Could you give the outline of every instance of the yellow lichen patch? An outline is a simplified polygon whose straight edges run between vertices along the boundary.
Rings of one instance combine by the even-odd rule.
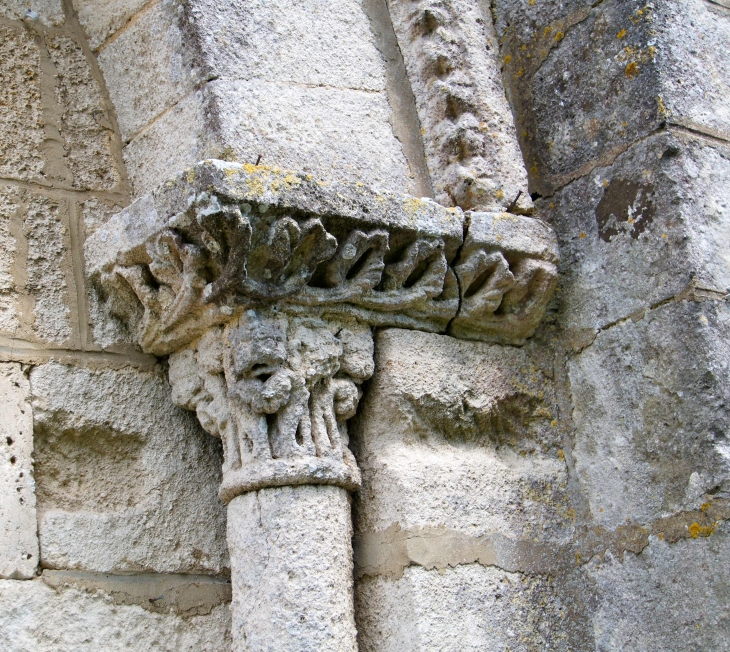
[[[520,68],[517,73],[518,78],[519,77],[523,76],[524,72],[524,69],[522,68]]]
[[[708,526],[701,526],[697,521],[688,526],[689,533],[692,538],[704,537],[705,538],[710,536],[714,532],[715,528],[715,524]]]
[[[500,189],[496,191],[495,196],[498,200],[502,200],[504,197],[504,191],[501,189]]]
[[[512,56],[508,54],[504,57],[504,62],[505,64],[509,64],[512,60]]]
[[[631,79],[635,77],[639,74],[639,67],[638,63],[634,62],[630,62],[625,69],[625,74],[627,78]]]
[[[563,450],[561,449],[559,449],[557,453],[558,458],[560,461],[564,461],[565,459],[565,454]]]
[[[617,35],[617,37],[620,41],[622,39],[626,36],[627,32],[626,29],[622,29]]]
[[[705,502],[700,506],[700,510],[704,512],[705,511],[711,506],[711,503],[709,502]]]
[[[586,237],[586,233],[582,231],[581,231],[579,235],[580,240],[581,239],[585,239]]]
[[[668,118],[671,112],[665,107],[662,96],[657,96],[656,100],[658,113],[661,118],[664,119]]]
[[[295,186],[301,184],[301,180],[295,173],[291,173],[284,178],[284,183],[289,186]]]
[[[555,40],[556,42],[560,42],[565,36],[564,32],[560,31],[558,31],[555,36]]]
[[[536,0],[528,0],[528,5],[530,6],[534,6],[536,2]]]
[[[190,169],[187,173],[187,179],[188,183],[193,183],[195,178],[195,173],[194,169]]]
[[[552,31],[552,27],[548,26],[549,27],[545,27],[543,33],[543,37],[547,37],[550,33]]]

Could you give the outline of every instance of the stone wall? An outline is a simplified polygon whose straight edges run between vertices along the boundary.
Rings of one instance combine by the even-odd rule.
[[[444,335],[392,328],[375,330],[375,369],[350,428],[351,447],[362,472],[362,488],[353,496],[355,616],[360,650],[724,650],[730,635],[728,387],[730,383],[728,222],[730,215],[730,6],[726,0],[568,0],[339,0],[31,0],[29,17],[23,0],[0,0],[0,522],[0,648],[11,650],[230,650],[234,637],[225,507],[218,498],[223,452],[192,414],[175,405],[164,360],[143,354],[123,323],[110,315],[87,273],[83,245],[113,214],[202,159],[213,158],[304,173],[335,192],[342,182],[432,198],[448,207],[537,215],[556,230],[561,252],[559,288],[536,335],[522,347],[463,341]],[[266,538],[248,533],[253,559],[267,557]],[[245,557],[244,534],[235,555]]]

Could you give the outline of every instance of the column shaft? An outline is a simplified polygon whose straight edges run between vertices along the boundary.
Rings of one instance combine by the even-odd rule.
[[[233,499],[228,506],[228,542],[231,560],[233,592],[233,652],[271,651],[276,652],[349,652],[357,649],[353,602],[352,531],[349,496],[345,490],[334,486],[305,485],[301,486],[264,489],[243,494]]]

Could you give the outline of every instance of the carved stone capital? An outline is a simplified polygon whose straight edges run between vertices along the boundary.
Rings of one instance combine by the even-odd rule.
[[[310,483],[335,484],[351,490],[359,485],[359,472],[347,445],[346,420],[354,414],[360,394],[359,385],[373,373],[372,326],[392,326],[447,333],[460,337],[520,345],[537,327],[556,284],[557,248],[553,232],[541,220],[502,213],[467,213],[410,197],[377,192],[360,185],[320,184],[307,175],[206,160],[118,214],[87,241],[86,252],[91,274],[111,313],[124,320],[145,352],[170,356],[170,378],[176,402],[196,412],[204,429],[222,438],[226,454],[221,498],[229,500],[241,492],[262,487]]]

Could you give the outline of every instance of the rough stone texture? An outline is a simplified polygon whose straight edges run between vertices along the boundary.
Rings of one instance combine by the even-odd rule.
[[[516,638],[535,628],[540,611],[529,605],[529,590],[521,597],[485,605],[475,595],[493,594],[506,575],[511,583],[540,586],[545,580],[505,573],[492,566],[533,573],[556,572],[563,559],[555,545],[569,541],[573,530],[572,509],[557,417],[558,411],[549,362],[530,350],[463,342],[444,336],[397,330],[381,331],[376,342],[376,372],[352,432],[364,481],[356,502],[356,558],[359,596],[358,623],[365,649],[479,649],[491,639],[499,622],[510,621]],[[448,628],[448,614],[474,620],[471,627]],[[560,627],[547,626],[533,635],[552,637],[560,638]],[[516,649],[545,649],[536,644]]]
[[[426,156],[437,200],[444,204],[479,210],[505,210],[514,201],[520,211],[531,210],[531,203],[527,191],[527,176],[519,152],[513,120],[506,100],[498,59],[498,45],[489,10],[476,0],[452,0],[445,2],[391,0],[389,4],[395,30],[415,94],[418,113],[423,128]]]
[[[730,204],[730,190],[725,180],[730,176],[730,148],[682,133],[669,132],[654,136],[634,145],[610,166],[597,168],[585,177],[570,184],[539,207],[557,231],[561,249],[560,282],[561,322],[570,332],[576,346],[584,345],[597,330],[688,291],[690,284],[716,292],[720,298],[730,285],[730,261],[727,242],[726,217]]]
[[[312,173],[326,180],[370,181],[392,190],[408,190],[415,185],[401,146],[393,133],[392,114],[385,91],[385,68],[369,28],[368,19],[358,2],[338,3],[336,12],[319,3],[272,4],[198,1],[183,6],[173,0],[167,0],[140,14],[130,27],[101,51],[100,60],[118,115],[124,141],[130,141],[124,153],[137,196],[169,177],[171,161],[178,169],[209,156],[253,163],[262,157],[265,163]],[[180,132],[188,134],[183,143],[178,142]],[[317,29],[308,26],[314,19]]]
[[[730,134],[726,104],[728,64],[724,54],[730,45],[730,17],[701,0],[648,4],[637,0],[604,2],[592,9],[588,1],[523,3],[510,0],[497,0],[495,9],[509,95],[516,115],[517,130],[530,175],[530,190],[544,195],[612,159],[634,141],[657,129],[663,123],[683,124],[716,135]]]
[[[203,44],[216,43],[216,48],[203,48],[199,55],[204,63],[206,76],[234,80],[248,80],[257,79],[281,84],[290,83],[317,86],[382,91],[385,87],[385,73],[383,61],[376,47],[360,0],[243,0],[197,0],[189,10],[198,38]]]
[[[96,51],[106,40],[121,28],[139,11],[146,5],[150,4],[150,0],[72,0],[81,24],[88,38],[89,46]]]
[[[156,3],[117,38],[101,51],[98,58],[116,112],[123,141],[127,142],[162,112],[176,104],[193,90],[195,82],[195,69],[191,69],[186,65],[185,46],[178,24],[178,15],[182,8],[177,0],[163,0]]]
[[[643,524],[678,511],[696,509],[712,495],[727,492],[730,478],[730,442],[727,436],[730,420],[728,409],[728,384],[730,353],[728,334],[730,314],[726,303],[679,301],[656,309],[637,321],[627,320],[600,333],[592,345],[569,363],[575,427],[575,469],[595,523],[607,528],[614,528],[628,521]]]
[[[0,364],[0,464],[2,468],[0,475],[0,578],[26,579],[32,577],[35,573],[39,561],[33,471],[33,430],[32,411],[29,402],[29,382],[19,364]]]
[[[232,604],[234,652],[249,650],[275,650],[283,652],[303,652],[307,650],[345,652],[357,650],[355,624],[353,620],[353,594],[350,505],[348,494],[342,488],[325,486],[305,486],[266,489],[237,496],[228,506],[228,539],[232,563],[233,600]]]
[[[570,530],[565,464],[559,460],[560,441],[555,400],[550,384],[550,365],[523,349],[465,342],[439,335],[392,329],[380,332],[376,342],[376,370],[355,429],[357,459],[364,473],[357,513],[358,532],[381,531],[397,523],[402,529],[414,526],[443,526],[478,536],[491,532],[520,537],[536,537],[544,529],[558,538]],[[444,500],[444,495],[454,496],[454,500]]]
[[[39,176],[43,168],[42,147],[44,136],[40,83],[40,51],[32,33],[22,27],[15,28],[0,24],[0,176],[5,178],[26,179]],[[18,0],[18,5],[25,5]]]
[[[220,141],[233,150],[233,155],[242,162],[255,163],[261,154],[263,163],[309,173],[324,180],[339,180],[353,182],[366,182],[389,191],[408,192],[412,183],[400,143],[393,136],[390,111],[386,94],[339,88],[273,84],[269,82],[220,80],[211,84],[211,92],[215,99],[216,113],[220,122]]]
[[[62,0],[4,0],[0,7],[0,15],[11,20],[20,21],[28,8],[33,10],[39,14],[39,23],[45,26],[59,25],[64,22],[64,12],[62,4]]]
[[[10,333],[17,331],[18,323],[16,305],[17,298],[16,281],[17,239],[17,226],[19,206],[19,191],[13,187],[3,186],[0,190],[0,330]]]
[[[67,206],[66,202],[58,202],[40,195],[33,195],[28,200],[23,230],[27,243],[27,278],[24,289],[34,302],[33,307],[33,331],[40,338],[59,343],[65,342],[71,337],[70,310],[71,292],[68,285],[74,282],[69,277],[69,236]]]
[[[206,93],[201,90],[191,94],[157,119],[124,148],[123,156],[135,197],[138,197],[152,191],[169,178],[170,171],[185,169],[198,162],[222,153],[217,136],[208,132],[211,119]]]
[[[565,606],[550,580],[506,572],[498,568],[466,565],[439,572],[413,567],[406,569],[403,579],[396,581],[380,577],[360,580],[357,589],[359,648],[362,652],[413,652],[437,650],[441,652],[502,652],[506,650],[517,652],[575,649],[564,623]]]
[[[156,374],[131,371],[92,371],[52,363],[35,368],[31,374],[34,407],[41,558],[43,567],[108,572],[133,571],[222,573],[228,567],[223,507],[215,494],[220,480],[221,453],[213,438],[202,432],[192,417],[172,405],[168,385]]]
[[[661,96],[668,121],[702,131],[730,140],[730,110],[727,99],[730,94],[730,61],[726,55],[730,46],[730,14],[700,0],[682,0],[669,3],[656,3],[656,34],[661,82]]]
[[[8,652],[96,652],[102,649],[106,652],[147,652],[151,650],[163,652],[222,652],[230,650],[230,615],[226,605],[217,606],[209,615],[184,618],[174,614],[151,613],[136,605],[117,605],[102,590],[92,594],[75,588],[54,590],[40,579],[30,582],[7,580],[0,581],[0,647]]]
[[[97,81],[93,78],[89,66],[79,45],[68,37],[49,37],[46,41],[49,54],[57,75],[55,97],[63,112],[61,116],[60,127],[66,162],[73,176],[73,187],[88,189],[109,189],[117,185],[121,177],[115,166],[112,152],[113,132]]]
[[[596,562],[588,566],[588,571],[603,596],[594,621],[595,649],[599,652],[622,650],[641,652],[664,650],[682,652],[701,649],[723,651],[730,649],[727,633],[730,626],[727,607],[729,599],[730,569],[728,565],[728,525],[724,522],[710,538],[689,539],[671,545],[655,536],[641,554],[626,553],[623,559],[607,555],[603,563]]]

